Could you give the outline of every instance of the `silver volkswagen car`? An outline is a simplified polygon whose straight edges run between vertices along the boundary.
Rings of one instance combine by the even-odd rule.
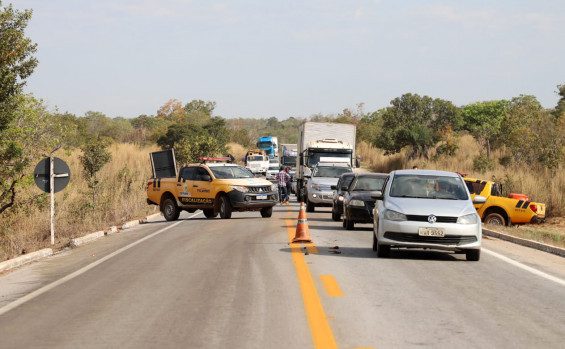
[[[377,201],[373,212],[373,250],[377,252],[377,257],[388,257],[391,247],[431,249],[464,252],[467,260],[476,261],[480,260],[480,252],[482,237],[482,231],[481,220],[474,207],[469,193],[460,175],[452,172],[425,170],[400,170],[391,172],[382,192],[377,190],[370,195]],[[487,198],[480,196],[475,196],[475,203],[485,202]]]

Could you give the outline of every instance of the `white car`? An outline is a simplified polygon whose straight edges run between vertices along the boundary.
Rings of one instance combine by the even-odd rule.
[[[320,162],[313,168],[311,175],[304,175],[308,179],[305,196],[306,200],[306,212],[314,212],[316,206],[332,207],[333,201],[333,191],[331,187],[336,185],[340,176],[344,173],[353,172],[352,166],[345,162]]]
[[[473,202],[461,175],[451,172],[424,170],[400,170],[391,172],[382,192],[378,191],[372,193],[371,197],[377,200],[373,213],[373,249],[379,257],[389,257],[391,247],[408,248],[433,249],[460,252],[465,252],[467,260],[476,261],[480,260],[480,251],[482,239],[482,231],[481,220],[472,203],[485,203],[486,197],[476,196]]]
[[[266,179],[272,181],[276,180],[275,179],[276,174],[279,172],[280,166],[277,164],[275,164],[271,163],[267,171],[266,172]]]

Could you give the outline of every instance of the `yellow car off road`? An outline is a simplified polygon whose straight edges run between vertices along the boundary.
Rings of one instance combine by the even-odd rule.
[[[525,195],[521,194],[511,194],[507,197],[502,197],[502,187],[500,183],[478,179],[474,179],[465,177],[464,180],[473,199],[478,194],[487,198],[486,203],[476,204],[474,205],[485,224],[504,225],[530,223],[538,223],[545,221],[545,204],[541,203],[533,202]]]
[[[174,160],[174,154],[163,152],[152,153],[152,161],[154,176],[147,184],[147,200],[148,204],[158,205],[166,220],[170,221],[178,219],[181,211],[185,210],[191,212],[201,209],[207,218],[213,218],[219,214],[222,219],[230,219],[233,211],[260,211],[262,217],[268,218],[272,216],[273,208],[278,201],[278,195],[276,189],[272,183],[264,179],[254,177],[252,173],[239,165],[223,162],[210,162],[227,159],[203,158],[201,163],[191,164],[181,167],[177,175]],[[166,174],[163,179],[160,174]]]

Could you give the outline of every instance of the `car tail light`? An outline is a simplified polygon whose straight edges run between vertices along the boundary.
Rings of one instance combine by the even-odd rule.
[[[535,213],[537,213],[537,206],[534,204],[530,204],[529,208]]]
[[[153,181],[149,181],[147,184],[147,186],[146,190],[148,190],[151,185],[152,187]]]

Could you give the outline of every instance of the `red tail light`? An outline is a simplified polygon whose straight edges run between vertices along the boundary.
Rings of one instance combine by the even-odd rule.
[[[537,206],[534,204],[530,204],[529,208],[535,213],[537,213]]]
[[[151,187],[153,183],[153,181],[149,181],[147,184],[147,186],[146,190],[149,189],[150,185]]]

